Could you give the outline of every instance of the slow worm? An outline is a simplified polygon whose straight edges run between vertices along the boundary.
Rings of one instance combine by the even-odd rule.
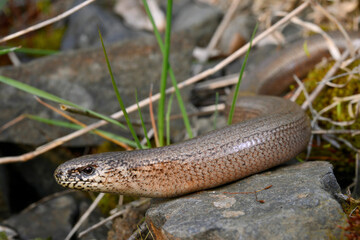
[[[240,117],[246,120],[180,143],[158,148],[120,152],[112,152],[85,156],[68,161],[58,167],[54,174],[57,182],[65,187],[88,191],[106,192],[149,197],[173,197],[222,185],[268,169],[289,160],[295,156],[307,146],[311,132],[309,121],[303,110],[293,102],[278,97],[266,96],[250,96],[239,98],[236,108],[236,121]],[[303,49],[303,41],[295,43],[284,49],[259,65],[256,71],[248,75],[242,82],[241,90],[259,94],[281,94],[292,81],[292,74],[302,75],[312,68],[327,52],[327,48],[319,36],[314,36],[307,40],[308,49],[310,56],[306,55]],[[337,46],[342,49],[346,46],[340,34],[334,33],[332,36]],[[357,38],[359,34],[353,34],[351,38]]]

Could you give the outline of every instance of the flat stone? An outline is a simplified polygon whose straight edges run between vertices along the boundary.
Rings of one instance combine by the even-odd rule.
[[[130,39],[150,34],[143,31],[136,31],[125,26],[120,17],[116,16],[113,12],[103,8],[96,3],[94,3],[89,5],[85,8],[71,15],[68,20],[69,22],[65,35],[62,40],[61,50],[66,50],[84,48],[95,46],[101,46],[101,43],[98,30],[100,30],[105,44],[108,44]],[[74,7],[83,1],[78,0],[73,3]]]
[[[50,238],[54,240],[63,240],[68,234],[81,215],[84,213],[84,209],[87,209],[91,202],[83,193],[77,192],[70,192],[66,194],[58,196],[53,196],[31,205],[23,211],[17,214],[12,216],[1,223],[16,229],[20,236],[20,239],[33,239],[37,238],[46,239]],[[106,239],[107,229],[104,225],[88,234],[86,239]],[[96,209],[83,224],[82,228],[86,228],[99,221],[102,216],[99,209]]]
[[[205,27],[215,25],[220,22],[219,21],[222,16],[221,12],[217,9],[209,5],[200,3],[189,2],[180,7],[183,8],[174,16],[173,27],[172,27],[174,31],[182,31],[187,30],[195,33],[198,32],[204,32],[204,30],[211,31],[213,27]]]
[[[222,187],[188,195],[180,198],[167,200],[155,200],[146,215],[146,220],[157,239],[282,239],[329,239],[329,236],[334,236],[334,239],[338,239],[342,230],[336,226],[346,224],[345,216],[340,205],[335,198],[335,193],[340,193],[340,188],[333,173],[331,164],[324,162],[306,162],[301,164],[279,167],[244,179]],[[261,190],[257,194],[257,199],[265,201],[262,203],[256,201],[255,194],[248,193]],[[263,188],[272,185],[267,189]]]
[[[52,239],[64,239],[69,231],[70,231],[72,226],[71,223],[75,220],[77,208],[75,201],[71,197],[67,196],[61,196],[61,197],[53,199],[21,213],[13,216],[3,222],[8,225],[17,229],[22,239],[45,238],[52,237]]]
[[[112,84],[102,48],[91,48],[89,49],[65,52],[53,56],[45,57],[17,67],[0,67],[0,75],[11,78],[41,89],[82,106],[99,112],[108,115],[120,110]],[[153,85],[154,92],[158,92],[161,75],[162,56],[157,43],[153,37],[145,37],[140,39],[117,43],[106,46],[113,73],[120,93],[126,107],[135,103],[135,90],[137,90],[139,100],[149,97],[150,86]],[[10,86],[0,83],[0,90],[0,126],[22,114],[34,114],[46,118],[64,120],[59,115],[37,103],[33,96]],[[29,120],[25,120],[1,132],[0,141],[35,145],[40,144],[72,132],[73,130],[52,126]],[[173,37],[170,61],[176,77],[179,82],[190,76],[191,53],[195,43],[188,41],[186,36],[179,34]],[[99,144],[103,139],[91,134],[72,140],[68,145],[79,146]],[[106,129],[115,133],[129,136],[127,131],[122,130],[117,127],[111,126]],[[88,124],[95,121],[84,117],[77,118]],[[149,111],[145,108],[142,112],[145,119],[149,119]],[[132,120],[138,117],[138,113],[131,114]],[[182,90],[185,101],[188,94]],[[178,126],[173,129],[184,129]]]

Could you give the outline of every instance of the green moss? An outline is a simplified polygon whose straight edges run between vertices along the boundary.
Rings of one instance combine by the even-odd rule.
[[[339,174],[337,176],[340,183],[343,179],[346,184],[351,183],[354,170],[354,163],[355,155],[354,151],[340,142],[341,146],[340,150],[333,147],[326,142],[322,141],[322,145],[318,146],[314,141],[311,159],[322,160],[320,159],[331,161],[335,167],[334,171]],[[317,111],[321,110],[334,102],[334,97],[342,98],[360,93],[360,88],[359,75],[358,75],[349,80],[347,76],[337,78],[331,82],[335,84],[347,84],[342,88],[332,87],[326,86],[317,97],[313,103],[313,108]],[[333,66],[333,63],[329,63],[328,65],[314,70],[310,72],[304,81],[304,85],[309,93],[313,91],[329,69]],[[344,102],[323,114],[323,116],[331,119],[334,121],[350,121],[354,120],[348,113],[348,102]],[[360,129],[360,119],[357,119],[354,124],[344,127],[336,126],[326,121],[319,121],[319,126],[324,129]],[[350,134],[338,135],[338,136],[350,142],[355,148],[360,148],[360,135],[352,136]],[[360,64],[360,60],[357,60],[350,65],[347,69],[352,69]],[[302,104],[305,99],[303,93],[297,100],[297,104]],[[340,70],[335,74],[337,75],[345,72]]]
[[[48,14],[51,10],[51,1],[49,0],[43,0],[41,1],[37,1],[36,3],[37,9],[43,13]]]
[[[92,149],[92,153],[101,153],[105,152],[120,151],[124,151],[125,149],[114,143],[109,141],[104,141],[102,144]]]
[[[8,238],[5,232],[0,232],[0,240],[8,240]]]
[[[37,1],[31,2],[30,1],[18,6],[9,3],[4,6],[5,15],[3,21],[7,23],[1,30],[4,36],[14,31],[17,31],[24,28],[24,26],[31,26],[41,21],[46,18],[47,19],[53,17],[55,9],[51,0],[41,0]],[[58,24],[53,24],[35,31],[31,32],[7,42],[6,45],[11,46],[21,46],[27,48],[59,50],[60,48],[62,38],[65,31],[65,27]],[[23,16],[19,20],[17,13],[24,12]]]
[[[10,43],[8,44],[11,45],[17,46],[19,45],[28,48],[42,49],[55,50],[59,50],[61,45],[62,38],[65,31],[65,27],[56,28],[46,27],[48,28],[41,29],[30,35],[23,38],[16,39]]]
[[[359,209],[360,205],[360,201],[356,199],[350,197],[347,201],[342,203],[342,206],[345,213],[347,217],[347,225],[343,227],[341,226],[337,226],[340,228],[344,230],[342,235],[345,237],[341,239],[352,239],[359,239],[360,237],[360,213]]]

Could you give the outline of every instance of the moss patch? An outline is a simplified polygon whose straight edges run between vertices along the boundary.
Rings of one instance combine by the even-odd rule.
[[[322,140],[320,145],[317,140],[313,142],[313,147],[310,159],[323,160],[331,161],[335,168],[334,170],[341,185],[345,186],[351,183],[354,172],[355,152],[340,141],[337,142],[341,145],[341,149],[338,149],[326,142]],[[351,78],[347,75],[333,80],[332,83],[346,85],[342,88],[336,87],[332,87],[326,86],[317,97],[313,103],[313,108],[317,111],[319,111],[333,103],[335,97],[340,98],[346,97],[358,94],[360,93],[360,85],[359,74],[356,74]],[[333,62],[325,66],[317,68],[308,74],[307,78],[304,81],[304,85],[309,93],[313,91],[329,69],[333,66]],[[348,113],[348,102],[343,102],[325,113],[321,116],[340,122],[355,120]],[[360,129],[360,121],[358,118],[354,124],[345,127],[339,126],[335,126],[331,123],[326,121],[318,121],[320,127],[324,129]],[[336,135],[350,142],[355,148],[360,148],[360,135],[352,136],[350,134]],[[347,68],[351,70],[360,64],[360,60],[357,60],[347,67]],[[296,102],[301,105],[304,102],[305,98],[302,93]],[[337,76],[346,72],[343,70],[339,70],[336,74]],[[351,106],[354,113],[355,113],[355,106]]]

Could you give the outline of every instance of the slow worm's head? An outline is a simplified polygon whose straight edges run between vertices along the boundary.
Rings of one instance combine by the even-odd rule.
[[[122,167],[118,165],[118,161],[115,161],[112,154],[110,153],[108,154],[101,154],[89,155],[74,159],[66,162],[60,165],[54,172],[54,176],[58,184],[62,185],[64,187],[75,189],[88,191],[103,192],[114,192],[114,187],[120,179],[116,179],[116,176],[121,176]]]

